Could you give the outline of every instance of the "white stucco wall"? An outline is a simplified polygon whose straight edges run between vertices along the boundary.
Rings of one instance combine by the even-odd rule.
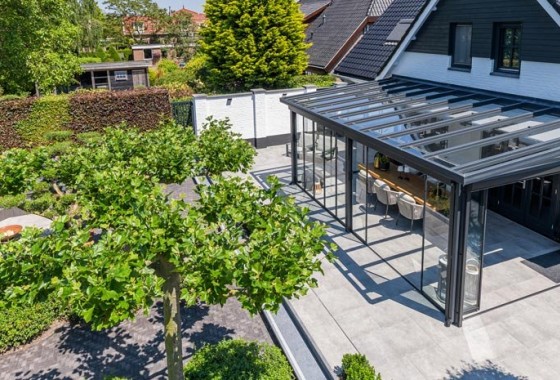
[[[399,59],[392,69],[391,74],[407,76],[416,78],[482,89],[487,90],[556,101],[560,101],[560,65],[549,63],[522,61],[520,74],[519,78],[506,77],[493,75],[494,60],[473,57],[471,72],[465,72],[449,70],[450,62],[450,56],[442,55],[411,52],[405,52]]]
[[[255,89],[250,92],[244,93],[210,96],[203,94],[195,95],[193,99],[193,124],[196,131],[200,131],[208,116],[212,116],[217,119],[229,118],[233,126],[233,131],[241,134],[244,139],[258,141],[280,141],[280,139],[274,140],[274,136],[288,136],[290,132],[290,112],[288,106],[280,102],[280,98],[284,96],[291,96],[316,91],[316,86],[308,86],[301,88],[267,91],[260,89]]]

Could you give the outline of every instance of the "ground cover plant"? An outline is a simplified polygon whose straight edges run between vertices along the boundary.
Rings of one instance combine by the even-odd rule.
[[[318,283],[313,275],[321,269],[321,261],[330,247],[322,238],[325,234],[325,226],[309,221],[305,211],[295,205],[294,200],[277,196],[279,181],[272,179],[268,190],[236,178],[224,178],[221,174],[227,171],[248,171],[256,152],[239,136],[232,134],[228,122],[210,120],[200,135],[171,123],[154,130],[145,132],[124,128],[109,129],[101,140],[91,144],[73,146],[58,155],[52,155],[45,147],[29,151],[10,151],[0,156],[0,175],[13,179],[0,189],[0,196],[34,196],[37,184],[54,199],[53,210],[64,209],[53,222],[51,234],[45,235],[32,229],[24,230],[21,239],[0,246],[0,308],[34,303],[54,295],[64,308],[81,318],[95,329],[104,329],[134,317],[139,309],[148,310],[157,298],[163,298],[165,342],[169,379],[183,379],[181,336],[180,299],[190,306],[200,301],[210,304],[224,304],[229,297],[236,297],[244,308],[253,313],[266,309],[277,310],[284,297],[301,296]],[[201,175],[211,176],[214,184],[198,188],[200,200],[194,204],[171,198],[165,190],[165,183],[182,183],[186,178]]]

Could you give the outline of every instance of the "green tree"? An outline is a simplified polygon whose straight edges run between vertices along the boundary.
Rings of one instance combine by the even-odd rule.
[[[74,16],[73,0],[0,0],[0,8],[2,12],[0,19],[0,85],[8,93],[30,92],[35,84],[39,90],[46,92],[53,92],[57,86],[71,83],[80,69],[75,53],[76,41],[79,36],[79,28],[71,22]]]
[[[141,43],[146,37],[142,31],[142,29],[147,30],[148,24],[150,25],[151,33],[156,34],[166,28],[171,23],[171,18],[166,10],[161,8],[153,0],[105,0],[104,3],[108,11],[115,19],[120,21],[126,37],[130,39],[135,44]],[[143,25],[141,30],[139,25]]]
[[[166,29],[166,31],[168,42],[173,44],[176,55],[186,61],[190,59],[195,54],[197,26],[192,21],[192,15],[188,12],[179,10],[179,11],[173,13],[169,24]]]
[[[236,297],[251,314],[264,309],[277,310],[283,298],[305,294],[308,288],[317,285],[313,276],[321,267],[321,255],[326,249],[324,226],[311,222],[293,200],[278,196],[279,182],[273,179],[268,190],[235,178],[226,179],[221,176],[222,171],[246,171],[253,161],[254,151],[238,136],[231,134],[227,122],[212,121],[197,139],[189,130],[174,126],[144,134],[119,129],[110,131],[105,141],[90,148],[78,148],[48,163],[40,150],[42,172],[28,177],[64,184],[77,200],[69,215],[56,220],[49,235],[45,236],[31,230],[18,241],[3,245],[0,257],[0,292],[9,303],[48,297],[53,294],[96,329],[105,328],[134,317],[137,310],[152,307],[156,297],[163,297],[165,341],[169,379],[183,379],[182,361],[180,299],[191,305],[200,300],[209,304],[224,304],[229,297]],[[194,204],[171,198],[160,183],[181,182],[190,175],[210,174],[216,183],[198,189],[200,200]],[[26,181],[20,181],[20,192],[26,189]],[[92,240],[91,231],[98,231],[97,239]],[[30,164],[30,171],[39,166]],[[202,154],[210,148],[211,154]]]
[[[100,45],[103,39],[103,35],[105,20],[105,16],[98,5],[96,0],[76,0],[75,24],[79,26],[80,30],[79,51],[94,52]]]
[[[207,57],[209,73],[205,84],[218,91],[239,91],[258,87],[275,88],[287,85],[293,76],[301,74],[307,66],[307,56],[305,51],[310,46],[305,43],[303,16],[294,0],[273,0],[269,1],[255,0],[229,1],[207,0],[204,8],[208,21],[201,31],[201,50]]]

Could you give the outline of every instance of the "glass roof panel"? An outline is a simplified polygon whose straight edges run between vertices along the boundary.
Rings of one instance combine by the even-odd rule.
[[[557,115],[550,112],[559,109],[555,103],[517,97],[508,98],[503,95],[463,88],[452,88],[443,84],[429,83],[403,78],[395,77],[388,81],[346,86],[338,89],[321,91],[282,99],[295,112],[302,110],[313,119],[343,135],[351,130],[357,131],[350,135],[357,141],[369,144],[377,150],[390,152],[394,159],[422,168],[425,173],[464,183],[507,173],[507,160],[534,154],[530,165],[536,165],[549,159],[542,151],[560,146],[560,110]],[[476,177],[469,175],[474,170],[478,171]]]

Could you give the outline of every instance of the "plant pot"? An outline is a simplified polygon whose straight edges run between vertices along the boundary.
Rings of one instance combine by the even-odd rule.
[[[379,165],[379,170],[384,171],[388,171],[390,168],[390,161],[384,162],[380,160]]]
[[[0,242],[5,242],[18,238],[23,228],[21,225],[7,225],[9,226],[1,227],[0,230]]]

